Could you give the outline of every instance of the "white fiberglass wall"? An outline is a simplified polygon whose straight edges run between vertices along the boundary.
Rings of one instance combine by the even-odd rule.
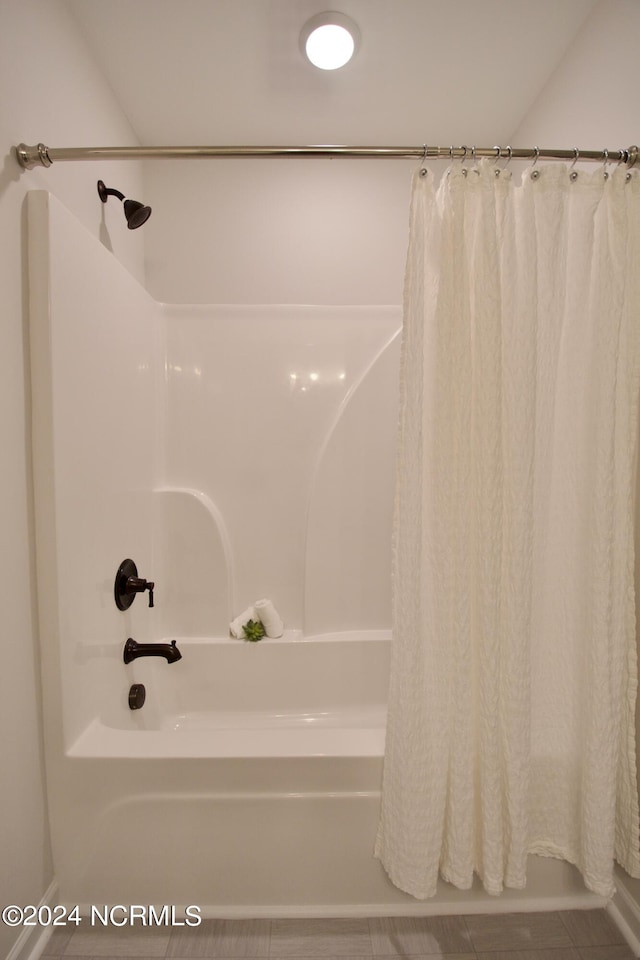
[[[64,745],[67,749],[95,716],[116,710],[130,718],[126,697],[130,678],[121,656],[127,636],[142,642],[167,638],[227,636],[229,620],[256,599],[271,598],[289,630],[305,635],[390,627],[390,563],[400,317],[399,307],[167,306],[157,305],[114,257],[56,200],[43,192],[30,195],[30,267],[38,569],[46,704],[64,719]],[[156,582],[156,607],[151,611],[142,596],[124,614],[114,605],[113,584],[119,563],[131,556],[141,576]]]
[[[134,557],[144,577],[152,564],[152,498],[158,446],[158,415],[155,382],[159,365],[159,331],[156,305],[132,276],[55,198],[43,191],[29,194],[30,332],[32,367],[34,473],[39,614],[45,702],[45,737],[58,753],[62,719],[66,745],[72,742],[107,698],[122,695],[122,644],[131,634],[143,641],[154,634],[153,622],[141,601],[124,614],[116,608],[113,593],[114,576],[122,559]]]
[[[301,630],[307,635],[352,629],[383,628],[390,626],[390,562],[400,316],[398,307],[305,307],[289,306],[184,306],[165,308],[167,327],[166,487],[183,493],[168,499],[164,530],[169,538],[165,555],[170,565],[163,573],[158,595],[167,597],[165,631],[172,635],[226,635],[230,618],[261,597],[271,597],[288,629]],[[186,489],[198,505],[187,506]]]

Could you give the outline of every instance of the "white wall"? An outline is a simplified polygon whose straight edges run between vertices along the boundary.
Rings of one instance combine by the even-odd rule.
[[[226,636],[229,621],[263,596],[272,599],[288,629],[303,630],[306,635],[391,626],[391,540],[398,371],[400,307],[258,306],[167,306],[167,395],[165,483],[168,488],[197,490],[214,506],[207,525],[205,515],[182,516],[166,555],[174,564],[163,576],[170,613],[170,635]],[[206,544],[199,539],[207,526],[216,527]]]
[[[514,145],[599,149],[618,149],[639,143],[640,129],[637,100],[637,51],[640,34],[640,3],[636,0],[599,0],[558,67],[509,141]]]
[[[194,162],[152,161],[145,163],[145,191],[155,213],[146,228],[148,290],[157,300],[172,303],[312,304],[316,305],[401,304],[402,298],[411,178],[416,160],[341,160],[319,159],[259,160],[244,159]]]
[[[157,300],[174,303],[247,303],[386,304],[401,303],[411,174],[416,161],[244,160],[189,162],[151,161],[145,164],[145,183],[155,213],[146,231],[149,290]],[[509,141],[514,145],[624,147],[638,140],[636,70],[639,5],[637,0],[599,0],[553,77]],[[445,77],[435,97],[446,104],[448,82],[473,85],[474,73],[456,68],[452,59],[452,77]],[[501,134],[490,127],[495,98],[485,105],[485,143],[494,143]],[[436,143],[446,134],[435,128],[429,133]],[[270,127],[268,110],[257,125]],[[511,77],[506,72],[501,83],[510,90]],[[307,116],[310,128],[323,117]],[[387,129],[393,128],[395,117],[388,117]],[[507,92],[497,100],[504,109]],[[210,139],[226,142],[219,132]],[[382,105],[380,116],[388,112],[388,104]],[[358,116],[351,121],[358,130]]]
[[[134,558],[140,576],[154,580],[152,532],[161,408],[157,386],[161,376],[162,326],[157,305],[130,273],[53,197],[41,190],[28,197],[33,460],[40,653],[42,662],[45,741],[50,802],[66,803],[66,790],[54,797],[51,775],[58,767],[63,745],[69,746],[97,713],[106,709],[127,711],[127,694],[131,679],[122,660],[127,636],[143,642],[158,636],[158,611],[149,608],[146,595],[127,611],[118,610],[114,598],[114,579],[123,559]],[[53,815],[52,831],[55,852],[56,821]]]
[[[0,527],[3,547],[0,557],[0,581],[3,586],[3,666],[0,677],[0,768],[2,775],[0,842],[0,903],[38,903],[52,879],[41,746],[39,660],[35,624],[33,517],[31,499],[28,348],[26,329],[27,284],[25,192],[43,187],[52,191],[139,276],[142,272],[142,237],[125,229],[119,202],[104,209],[95,192],[98,177],[137,197],[140,192],[140,176],[135,164],[60,164],[48,170],[21,171],[10,149],[17,143],[42,141],[52,146],[133,143],[134,135],[85,49],[84,44],[61,0],[1,0],[0,9],[0,152],[3,158],[0,173],[0,297],[2,321],[0,328],[0,448],[3,454],[0,475]],[[0,957],[8,952],[20,932],[0,924]]]

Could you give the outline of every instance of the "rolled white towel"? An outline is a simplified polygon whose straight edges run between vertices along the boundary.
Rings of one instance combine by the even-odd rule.
[[[273,638],[277,638],[282,636],[284,629],[284,623],[275,609],[272,602],[266,598],[255,602],[254,607],[256,617],[262,622],[267,637]]]
[[[242,613],[235,618],[230,624],[229,628],[231,636],[242,639],[245,637],[243,629],[244,625],[250,620],[254,620],[259,619],[254,606],[250,606]]]

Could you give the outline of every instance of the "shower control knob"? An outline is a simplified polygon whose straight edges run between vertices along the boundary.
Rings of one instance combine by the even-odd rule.
[[[154,587],[154,583],[138,577],[132,576],[127,578],[124,589],[126,595],[134,595],[137,593],[142,593],[148,590],[149,592],[149,607],[154,607],[154,601],[153,595]]]
[[[117,607],[121,610],[127,610],[133,602],[137,593],[149,592],[149,607],[154,607],[154,582],[138,577],[137,567],[131,559],[125,559],[117,570],[114,586],[114,596]]]

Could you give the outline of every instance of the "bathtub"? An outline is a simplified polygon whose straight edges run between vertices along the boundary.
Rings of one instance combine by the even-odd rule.
[[[390,643],[389,631],[355,631],[309,638],[290,632],[281,640],[265,639],[256,644],[230,639],[177,639],[183,658],[173,665],[151,657],[121,667],[122,683],[110,706],[103,709],[49,767],[54,847],[61,902],[89,909],[92,904],[198,905],[204,917],[397,915],[539,909],[603,905],[586,892],[573,868],[564,862],[533,858],[527,891],[508,891],[501,898],[489,897],[480,888],[462,892],[445,884],[436,898],[423,904],[393,887],[373,853],[381,788]],[[146,703],[134,712],[126,706],[129,684],[145,683]]]
[[[317,911],[340,912],[367,904],[408,899],[390,884],[373,853],[381,784],[390,647],[389,631],[356,631],[306,638],[295,632],[254,644],[237,639],[176,639],[183,659],[170,665],[160,658],[142,658],[122,667],[122,686],[65,751],[59,768],[60,790],[52,783],[52,802],[59,796],[54,842],[61,890],[65,903],[116,903],[197,904],[209,915],[257,915]],[[132,712],[125,704],[131,683],[145,684],[145,706]]]

